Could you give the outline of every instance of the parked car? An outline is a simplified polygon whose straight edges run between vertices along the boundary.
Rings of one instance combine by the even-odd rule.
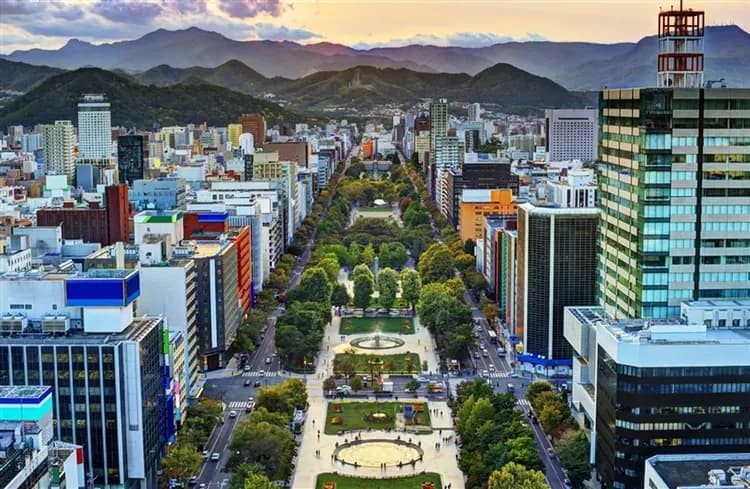
[[[341,385],[336,388],[336,391],[342,393],[347,394],[351,393],[352,389],[349,385]]]
[[[202,455],[204,459],[208,459],[209,457],[209,452],[207,450],[203,450]]]

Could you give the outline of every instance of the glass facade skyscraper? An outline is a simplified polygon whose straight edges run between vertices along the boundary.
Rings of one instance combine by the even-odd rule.
[[[677,316],[681,301],[703,298],[741,298],[750,296],[750,115],[750,89],[674,89],[608,89],[600,93],[600,173],[599,177],[602,217],[599,229],[598,300],[607,312],[615,317],[663,318]]]

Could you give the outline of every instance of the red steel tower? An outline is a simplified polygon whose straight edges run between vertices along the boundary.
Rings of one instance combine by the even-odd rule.
[[[703,84],[704,58],[704,11],[683,10],[682,0],[680,0],[680,10],[671,10],[659,12],[658,35],[657,88],[701,88]]]

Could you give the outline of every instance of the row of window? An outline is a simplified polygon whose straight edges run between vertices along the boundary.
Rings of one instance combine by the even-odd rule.
[[[617,427],[633,431],[671,431],[694,430],[728,429],[729,428],[741,430],[745,428],[746,423],[739,421],[730,424],[728,423],[717,425],[709,421],[692,423],[684,422],[633,422],[617,419],[616,422]]]
[[[745,146],[750,145],[750,137],[704,137],[703,142],[703,146]],[[672,146],[674,147],[697,146],[697,137],[672,137]]]
[[[622,382],[618,385],[618,389],[622,392],[644,394],[715,394],[738,393],[750,393],[750,382],[730,383],[698,384],[645,384],[629,382]]]
[[[658,407],[635,407],[628,410],[630,413],[638,415],[642,414],[647,415],[660,415],[679,414],[694,415],[717,414],[736,414],[741,412],[741,406],[662,406]],[[720,369],[725,367],[716,367]]]
[[[701,367],[638,367],[626,365],[618,365],[617,370],[618,374],[641,378],[662,377],[706,377],[729,376],[741,376],[746,375],[750,376],[750,366],[723,366]]]

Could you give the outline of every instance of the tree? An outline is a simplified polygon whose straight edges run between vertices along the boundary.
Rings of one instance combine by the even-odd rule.
[[[455,257],[455,264],[456,268],[461,272],[465,272],[474,268],[476,264],[476,260],[474,256],[466,253],[461,253]]]
[[[338,282],[334,284],[331,296],[331,304],[336,307],[340,308],[346,306],[350,302],[351,298],[345,285]]]
[[[334,359],[334,371],[340,373],[348,378],[352,376],[356,370],[356,362],[353,355],[347,354],[337,355]]]
[[[404,269],[401,273],[401,281],[402,297],[413,310],[419,298],[421,287],[421,279],[419,273],[412,269]]]
[[[278,489],[264,474],[248,474],[244,482],[243,489]]]
[[[330,255],[322,259],[317,265],[324,270],[329,283],[334,285],[337,281],[340,269],[340,265],[338,260],[335,255]]]
[[[487,489],[547,489],[547,485],[545,477],[541,471],[528,469],[518,463],[512,462],[508,462],[500,471],[496,471],[491,474],[488,483]]]
[[[292,378],[284,381],[279,386],[287,397],[292,407],[301,410],[307,408],[307,398],[308,398],[306,386],[303,380],[298,378]]]
[[[360,262],[362,250],[360,246],[356,241],[352,241],[349,246],[348,251],[349,259],[348,264],[353,267],[359,264]]]
[[[490,325],[491,328],[494,328],[495,324],[498,314],[498,309],[497,305],[493,302],[489,302],[485,304],[482,310],[485,317]]]
[[[408,260],[407,248],[400,242],[394,242],[381,244],[379,251],[379,266],[382,267],[398,268],[404,266]]]
[[[258,388],[258,393],[256,401],[256,408],[264,408],[270,412],[291,414],[293,411],[293,407],[289,398],[279,386],[269,386],[269,387]]]
[[[291,419],[290,416],[285,413],[279,412],[271,412],[262,406],[256,408],[250,415],[249,419],[254,423],[266,422],[273,425],[284,427],[289,423]]]
[[[474,255],[475,245],[475,243],[473,239],[470,238],[466,240],[464,244],[463,249],[465,253],[470,255]]]
[[[202,462],[202,458],[200,454],[193,444],[189,442],[179,441],[170,448],[167,456],[162,459],[162,469],[168,480],[173,479],[186,485],[190,477],[198,474]]]
[[[352,375],[349,379],[349,384],[348,384],[355,393],[361,390],[362,390],[363,386],[362,380],[360,376],[358,375]]]
[[[537,397],[543,392],[552,392],[553,390],[552,386],[549,382],[545,381],[535,381],[528,386],[525,396],[531,405],[534,406],[536,402]]]
[[[330,391],[336,389],[337,386],[335,377],[331,376],[324,380],[322,387],[324,391]]]
[[[454,258],[449,248],[446,245],[437,243],[430,246],[421,256],[417,267],[424,285],[432,282],[441,282],[449,279],[454,276]]]
[[[245,482],[246,480],[250,480],[254,483],[259,483],[258,487],[261,489],[270,489],[262,481],[254,477],[258,476],[265,477],[263,474],[264,468],[258,464],[248,464],[244,463],[234,468],[234,469],[230,478],[229,485],[229,489],[246,489]]]
[[[308,301],[323,304],[330,304],[331,287],[325,270],[320,267],[311,267],[302,274],[299,284],[294,291],[294,296],[303,303]]]
[[[289,475],[291,468],[291,462],[295,449],[294,435],[286,429],[266,422],[254,423],[248,420],[244,420],[237,423],[229,447],[232,453],[227,464],[227,469],[231,472],[236,467],[242,464],[258,464],[263,467],[265,475],[273,479],[285,480]]]
[[[374,264],[376,254],[372,243],[368,243],[364,249],[361,254],[361,259],[363,264],[364,264],[371,269]]]
[[[529,469],[543,470],[544,466],[539,456],[535,440],[530,436],[521,436],[510,439],[505,443],[508,450],[508,456],[510,461],[520,464]]]
[[[582,430],[574,429],[569,429],[562,434],[555,447],[555,450],[559,458],[561,464],[566,471],[573,487],[577,488],[582,487],[583,482],[589,479],[591,474],[591,466],[589,462],[589,456],[590,444],[585,434]]]
[[[374,285],[371,272],[367,274],[361,273],[358,274],[355,274],[353,288],[354,295],[353,300],[354,306],[358,308],[365,308],[369,307],[374,289]],[[358,265],[355,270],[360,267],[368,267],[365,265]]]
[[[384,268],[378,272],[377,284],[378,288],[380,305],[386,309],[390,310],[394,303],[398,292],[398,274],[392,268]]]
[[[416,392],[418,388],[419,389],[420,385],[419,381],[416,379],[412,379],[405,384],[405,389],[412,392]]]

